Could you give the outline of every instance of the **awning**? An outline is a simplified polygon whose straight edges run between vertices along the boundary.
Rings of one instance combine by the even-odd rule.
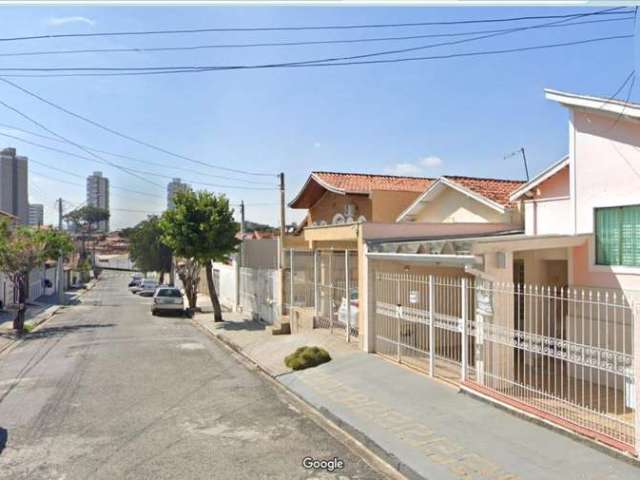
[[[456,255],[434,254],[418,254],[396,253],[370,252],[366,254],[369,260],[378,260],[395,261],[407,264],[421,264],[426,265],[449,266],[462,267],[468,265],[482,265],[482,258],[472,255]]]
[[[473,253],[477,254],[500,251],[515,251],[532,250],[556,248],[567,248],[583,245],[591,236],[591,234],[580,234],[576,235],[515,235],[507,237],[494,237],[479,239],[474,243]]]
[[[376,223],[364,223],[363,228],[363,237],[366,243],[379,243],[413,241],[479,237],[521,233],[522,230],[512,225],[497,223],[394,223],[390,224]]]

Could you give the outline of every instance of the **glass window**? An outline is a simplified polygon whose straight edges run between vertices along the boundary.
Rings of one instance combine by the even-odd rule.
[[[603,265],[640,266],[640,205],[630,206],[601,208],[595,209],[596,264]]]

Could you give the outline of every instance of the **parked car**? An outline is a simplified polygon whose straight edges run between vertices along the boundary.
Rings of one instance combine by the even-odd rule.
[[[130,282],[129,290],[133,293],[135,294],[140,292],[142,287],[142,279],[135,279]]]
[[[348,323],[351,328],[356,328],[358,323],[358,314],[359,308],[358,293],[357,289],[351,289],[350,296],[350,318]],[[338,321],[343,324],[347,324],[348,309],[347,308],[347,301],[345,297],[342,297],[341,303],[338,309]]]
[[[178,313],[182,315],[190,316],[190,310],[184,308],[184,301],[183,294],[180,289],[173,287],[161,287],[156,289],[155,293],[153,296],[153,303],[151,307],[151,311],[152,315],[156,315],[161,312],[166,313]]]
[[[134,273],[131,277],[130,281],[129,282],[128,287],[132,287],[137,285],[142,281],[143,277],[144,276],[140,273]]]
[[[145,297],[149,297],[153,296],[155,292],[158,287],[158,282],[153,279],[143,279],[140,286],[139,295]]]

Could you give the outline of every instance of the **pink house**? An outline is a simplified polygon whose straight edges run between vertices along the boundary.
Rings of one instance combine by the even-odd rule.
[[[545,97],[569,109],[569,154],[553,164],[529,182],[512,193],[511,200],[521,202],[524,213],[524,235],[520,238],[480,246],[481,251],[500,251],[513,257],[515,268],[524,270],[517,273],[528,283],[612,288],[626,290],[631,295],[640,290],[640,105],[600,98],[547,90]],[[507,272],[498,272],[498,278],[510,280],[513,275]]]

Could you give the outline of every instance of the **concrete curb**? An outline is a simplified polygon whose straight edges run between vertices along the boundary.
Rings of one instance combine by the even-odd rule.
[[[307,414],[313,421],[351,449],[360,456],[371,466],[393,480],[427,480],[398,459],[392,454],[386,451],[365,434],[339,418],[325,408],[318,408],[299,395],[279,380],[279,376],[262,365],[255,359],[248,354],[237,344],[227,337],[210,329],[193,318],[191,323],[197,328],[212,337],[241,358],[250,367],[262,374],[266,379],[289,397],[295,400],[297,406]]]
[[[60,310],[69,306],[67,305],[53,305],[53,308],[50,308],[42,318],[36,317],[34,321],[26,321],[25,324],[33,325],[32,332],[37,331],[42,325],[53,317]],[[4,354],[23,341],[23,338],[16,338],[0,347],[0,355]],[[94,280],[88,284],[86,289],[80,293],[76,298],[80,298],[95,287],[98,282]]]

